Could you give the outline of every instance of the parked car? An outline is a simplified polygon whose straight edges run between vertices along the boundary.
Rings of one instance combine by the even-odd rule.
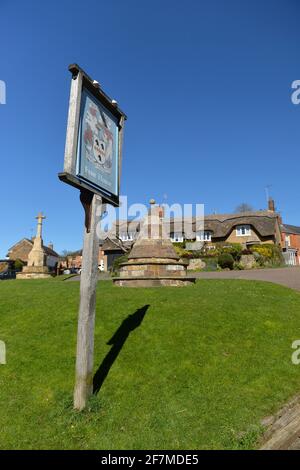
[[[103,272],[104,270],[104,261],[102,260],[101,259],[100,264],[98,267],[99,271]]]
[[[7,271],[0,273],[0,280],[15,279],[16,277],[16,271]]]

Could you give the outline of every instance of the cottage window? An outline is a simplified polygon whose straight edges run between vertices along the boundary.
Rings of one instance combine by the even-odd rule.
[[[176,232],[170,234],[170,238],[172,242],[183,242],[184,238],[182,233]]]
[[[200,231],[196,233],[196,241],[211,241],[211,231]]]
[[[135,237],[136,233],[134,232],[129,232],[128,235],[128,240],[132,241],[133,239],[134,241]]]
[[[122,232],[119,234],[119,238],[123,241],[124,241],[128,238],[125,237],[127,237],[127,233]]]
[[[250,225],[241,225],[236,227],[236,236],[250,236],[251,234],[251,230]]]
[[[120,239],[123,241],[130,241],[134,240],[135,236],[135,232],[124,232],[120,233]]]

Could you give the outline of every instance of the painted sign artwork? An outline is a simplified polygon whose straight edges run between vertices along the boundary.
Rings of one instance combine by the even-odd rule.
[[[77,161],[77,175],[82,178],[103,189],[114,195],[118,195],[118,120],[91,94],[83,88],[82,97],[80,122]]]

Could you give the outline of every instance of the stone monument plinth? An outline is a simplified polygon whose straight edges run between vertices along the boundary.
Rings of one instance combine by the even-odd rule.
[[[133,287],[178,286],[184,286],[189,285],[195,282],[195,278],[187,275],[187,263],[181,261],[175,250],[169,237],[164,228],[163,221],[163,209],[155,204],[151,199],[149,213],[142,222],[139,235],[128,257],[128,261],[120,264],[120,276],[112,279],[116,286]]]
[[[36,218],[38,220],[36,237],[34,238],[34,242],[33,247],[28,256],[28,261],[27,266],[23,266],[22,272],[17,274],[17,279],[36,279],[47,278],[51,277],[49,270],[46,263],[46,256],[43,248],[42,231],[42,222],[45,217],[40,212]]]

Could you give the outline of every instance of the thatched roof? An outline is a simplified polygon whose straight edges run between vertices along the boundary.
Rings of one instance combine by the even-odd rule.
[[[278,222],[277,214],[266,211],[260,211],[256,212],[253,212],[237,214],[223,215],[215,215],[205,216],[204,221],[204,229],[212,232],[212,238],[222,238],[227,236],[233,229],[235,227],[239,225],[249,225],[254,228],[257,233],[263,237],[274,235],[276,231],[276,225]]]
[[[195,218],[182,220],[176,219],[164,219],[164,227],[170,227],[170,233],[183,231],[189,239],[187,231],[195,232],[203,229],[212,232],[212,238],[224,238],[238,225],[251,225],[260,236],[265,237],[274,235],[276,231],[276,224],[278,224],[278,214],[270,211],[252,211],[254,212],[249,212],[234,214],[222,214],[206,215],[204,218],[204,228],[200,225]],[[139,232],[140,228],[140,221],[131,221],[121,220],[116,223],[117,233],[133,231]]]

